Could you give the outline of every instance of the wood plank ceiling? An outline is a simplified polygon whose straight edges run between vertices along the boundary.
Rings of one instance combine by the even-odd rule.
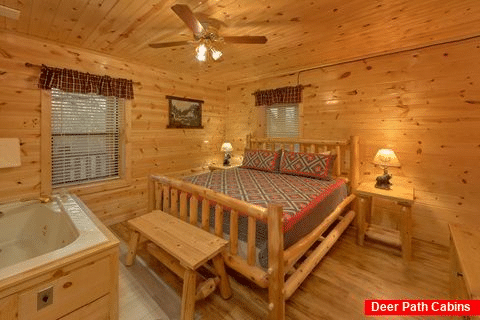
[[[233,83],[297,71],[305,68],[387,52],[473,36],[480,34],[480,1],[476,0],[307,0],[185,0],[181,1],[165,0],[0,0],[0,4],[21,10],[19,21],[0,17],[0,28],[16,32],[96,51],[180,73],[188,73],[202,78]],[[201,21],[209,18],[220,25],[220,34],[225,36],[248,35],[265,35],[269,39],[266,45],[225,44],[221,61],[204,63],[195,60],[193,44],[179,47],[156,49],[148,47],[149,43],[193,39],[192,34],[170,8],[175,3],[187,3]]]

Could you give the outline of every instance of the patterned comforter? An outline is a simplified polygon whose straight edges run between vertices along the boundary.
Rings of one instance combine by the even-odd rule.
[[[328,181],[305,177],[240,168],[235,168],[226,170],[219,170],[199,175],[187,177],[184,180],[259,206],[267,207],[268,203],[277,203],[283,205],[284,219],[284,247],[287,248],[307,234],[325,219],[347,195],[347,187],[344,180],[340,179]],[[266,259],[268,255],[266,242],[268,238],[266,224],[258,220],[256,242],[260,252],[259,260],[262,266],[266,268]],[[239,216],[239,240],[245,241],[247,237],[247,221],[245,217]],[[224,230],[228,230],[229,217],[224,218]]]

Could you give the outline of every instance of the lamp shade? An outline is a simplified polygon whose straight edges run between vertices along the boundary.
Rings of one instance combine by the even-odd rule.
[[[221,151],[225,152],[229,152],[233,151],[233,149],[231,143],[228,142],[224,142],[221,147]]]
[[[393,150],[389,149],[380,149],[375,155],[373,163],[382,167],[400,167],[400,163]]]

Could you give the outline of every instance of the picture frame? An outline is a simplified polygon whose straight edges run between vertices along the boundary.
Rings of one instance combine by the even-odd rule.
[[[165,96],[169,101],[169,114],[168,112],[169,122],[166,128],[203,128],[202,121],[202,105],[205,101],[201,100],[194,99],[171,96]]]

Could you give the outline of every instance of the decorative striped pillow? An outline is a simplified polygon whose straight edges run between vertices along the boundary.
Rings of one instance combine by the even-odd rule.
[[[332,178],[334,162],[336,155],[331,155],[312,153],[305,153],[284,151],[281,158],[280,165],[280,173],[284,173],[289,174],[317,178],[325,180],[331,180]]]
[[[263,150],[245,150],[244,158],[243,159],[242,168],[253,169],[272,172],[278,172],[279,168],[280,156],[280,152],[271,151]]]

